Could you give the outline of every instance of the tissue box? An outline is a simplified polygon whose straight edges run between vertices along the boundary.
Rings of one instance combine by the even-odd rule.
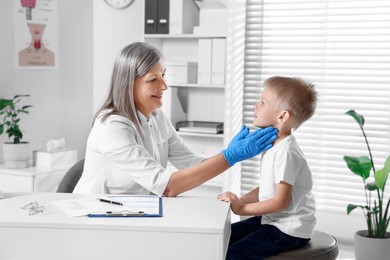
[[[69,148],[65,148],[63,149],[59,149],[54,151],[38,150],[36,153],[36,167],[41,167],[57,169],[66,169],[72,167],[77,161],[77,150],[75,149]]]

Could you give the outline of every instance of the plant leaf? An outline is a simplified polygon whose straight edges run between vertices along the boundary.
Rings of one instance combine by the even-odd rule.
[[[355,110],[350,110],[345,113],[346,114],[347,114],[353,117],[355,120],[359,125],[364,126],[365,121],[363,116],[355,112]]]
[[[14,100],[2,99],[0,99],[0,110],[2,110],[7,107],[12,105],[12,101]]]
[[[360,176],[366,180],[369,177],[372,164],[371,160],[366,156],[356,157],[344,156],[343,158],[346,162],[349,169],[354,173]]]
[[[16,95],[15,94],[14,99],[21,97],[28,97],[31,95],[27,94],[23,94],[25,95],[18,94],[20,95]]]
[[[376,184],[373,182],[366,184],[366,189],[370,191],[373,191],[377,189],[378,188]]]
[[[347,214],[350,214],[354,209],[359,207],[363,209],[367,207],[365,206],[358,205],[352,204],[348,204],[347,209]]]
[[[15,95],[13,99],[0,99],[0,114],[2,117],[2,123],[0,127],[0,134],[6,133],[11,140],[12,137],[15,143],[19,143],[23,136],[19,126],[20,120],[19,116],[21,112],[22,113],[29,114],[28,109],[32,105],[26,105],[21,108],[15,104],[21,101],[21,97],[27,97],[30,95]]]
[[[387,180],[390,170],[390,156],[388,156],[386,160],[383,168],[374,173],[375,181],[376,186],[383,191],[386,185]]]
[[[32,107],[32,105],[25,105],[24,107],[23,105],[21,109],[24,110],[28,108]]]

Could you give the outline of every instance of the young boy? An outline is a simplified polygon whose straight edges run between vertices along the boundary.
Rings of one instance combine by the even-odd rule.
[[[317,101],[317,94],[314,89],[314,85],[299,78],[277,77],[268,78],[264,83],[264,87],[259,101],[256,105],[253,124],[258,127],[272,126],[280,130],[272,148],[261,154],[260,175],[260,185],[240,198],[230,192],[226,192],[218,196],[219,200],[231,203],[231,209],[235,214],[243,216],[255,216],[232,224],[230,241],[226,259],[264,259],[269,256],[275,255],[283,251],[303,246],[308,243],[313,234],[316,222],[315,211],[315,202],[311,192],[312,186],[312,175],[304,156],[292,134],[292,129],[296,129],[314,114]]]

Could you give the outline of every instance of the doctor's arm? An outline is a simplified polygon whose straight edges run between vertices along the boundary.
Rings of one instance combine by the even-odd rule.
[[[222,154],[218,154],[207,159],[196,165],[177,171],[172,174],[165,190],[164,195],[171,197],[179,194],[196,187],[216,176],[229,168],[230,166]]]
[[[196,165],[177,171],[172,174],[163,195],[170,196],[175,196],[190,189],[194,188],[218,175],[237,162],[250,158],[268,149],[272,146],[271,144],[276,138],[276,129],[273,128],[259,129],[249,134],[249,130],[245,125],[241,130],[232,140],[226,149],[220,153],[207,159]]]

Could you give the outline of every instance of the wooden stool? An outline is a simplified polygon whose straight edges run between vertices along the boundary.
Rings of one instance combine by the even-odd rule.
[[[335,260],[339,253],[337,240],[332,236],[326,233],[319,231],[315,231],[314,236],[307,245],[301,248],[291,250],[283,252],[275,256],[266,259],[269,260],[285,260],[289,259],[304,260]]]

